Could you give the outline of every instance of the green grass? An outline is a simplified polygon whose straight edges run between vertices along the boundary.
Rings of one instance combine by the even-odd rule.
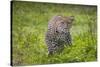
[[[97,10],[96,6],[87,6],[77,5],[57,4],[43,3],[25,2],[21,2],[13,1],[12,6],[12,43],[12,61],[13,65],[28,65],[45,64],[63,63],[81,62],[97,61],[97,29],[96,22],[97,16],[96,14]],[[47,47],[45,43],[45,34],[47,30],[48,22],[54,15],[72,16],[76,17],[75,18],[71,31],[72,38],[73,44],[72,46],[65,46],[65,47],[62,53],[58,54],[55,54],[49,57],[48,57],[47,53],[48,53]]]

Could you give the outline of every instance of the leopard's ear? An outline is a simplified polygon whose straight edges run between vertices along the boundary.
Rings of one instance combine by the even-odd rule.
[[[70,18],[73,22],[74,19],[74,16],[70,16]]]
[[[54,19],[58,19],[62,17],[61,15],[57,15],[53,16]]]
[[[61,15],[56,16],[59,17],[59,18],[63,16]]]

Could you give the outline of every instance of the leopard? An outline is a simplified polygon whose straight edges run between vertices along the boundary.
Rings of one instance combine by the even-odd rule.
[[[58,15],[54,16],[50,19],[48,23],[48,27],[47,31],[45,35],[45,40],[48,50],[48,55],[51,55],[55,53],[60,52],[64,50],[64,45],[72,45],[72,38],[70,32],[71,27],[72,29],[73,19],[74,21],[74,16],[67,16]]]

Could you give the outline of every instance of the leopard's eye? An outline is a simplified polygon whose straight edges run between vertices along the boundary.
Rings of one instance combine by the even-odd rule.
[[[64,22],[60,22],[63,24],[64,24]]]

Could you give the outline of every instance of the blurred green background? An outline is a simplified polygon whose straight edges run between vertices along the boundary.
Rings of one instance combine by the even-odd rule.
[[[12,11],[12,65],[28,65],[45,64],[62,63],[82,62],[96,61],[97,59],[97,7],[95,6],[81,5],[63,4],[46,3],[30,2],[16,1],[12,1],[12,7],[11,5]],[[69,47],[70,46],[65,46],[65,47],[62,53],[59,54],[55,54],[50,57],[49,58],[47,54],[48,52],[47,47],[45,43],[45,34],[47,30],[48,22],[54,15],[72,16],[76,17],[75,18],[73,25],[71,29],[71,32],[73,45]]]

